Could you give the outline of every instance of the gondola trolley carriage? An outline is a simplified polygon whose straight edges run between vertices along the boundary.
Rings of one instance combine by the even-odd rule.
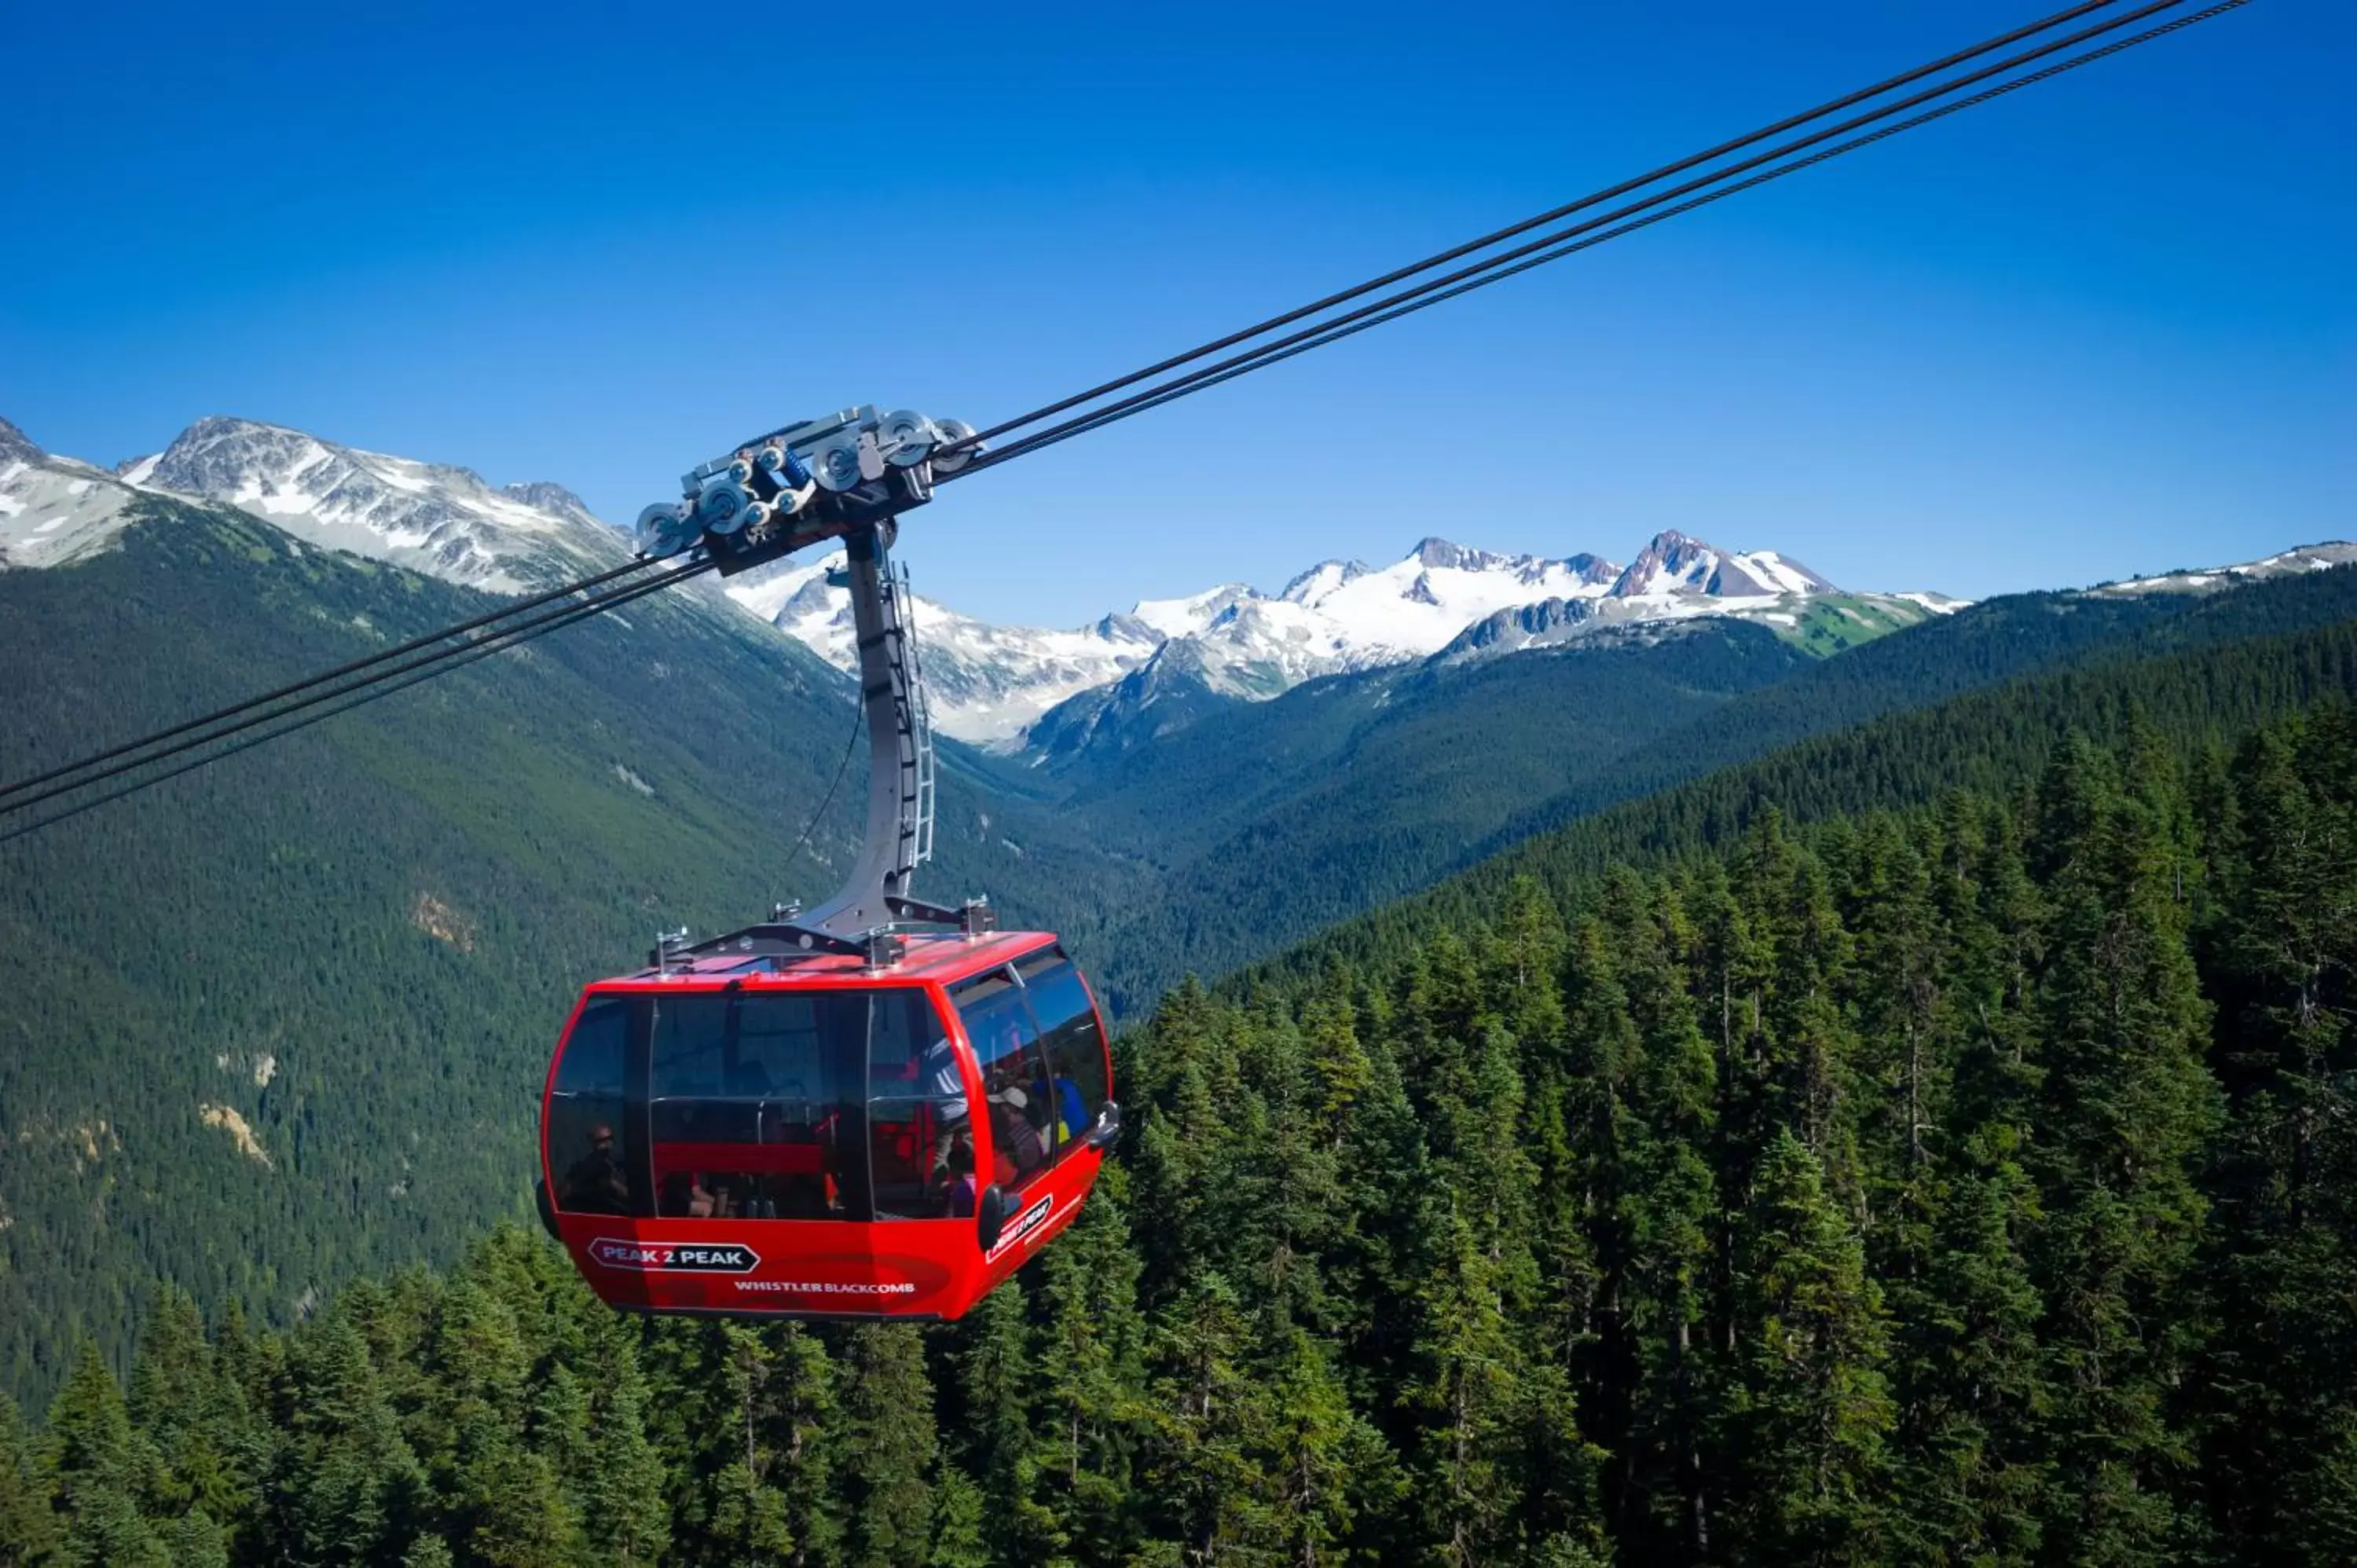
[[[862,407],[773,432],[687,474],[681,504],[650,507],[639,521],[638,552],[650,560],[702,552],[728,575],[822,542],[844,541],[870,754],[868,804],[862,848],[843,889],[813,910],[779,905],[768,920],[701,941],[661,936],[644,969],[587,984],[562,1035],[544,1089],[539,1211],[596,1293],[613,1306],[650,1312],[759,1316],[946,1319],[963,1313],[1073,1220],[1120,1126],[1103,1022],[1087,983],[1053,933],[1001,931],[985,900],[942,908],[913,897],[910,877],[931,853],[933,762],[905,583],[888,562],[899,514],[931,499],[933,482],[979,450],[959,423]]]

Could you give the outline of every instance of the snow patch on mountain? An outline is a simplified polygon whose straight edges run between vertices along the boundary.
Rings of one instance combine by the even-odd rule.
[[[1084,628],[1060,630],[992,625],[916,595],[910,608],[932,713],[942,732],[976,744],[1008,747],[1041,714],[1078,693],[1114,682],[1151,657],[1168,637],[1135,617],[1109,616]],[[829,585],[827,575],[846,564],[843,551],[816,559],[759,568],[729,580],[725,592],[741,607],[804,643],[840,670],[856,667],[855,633],[848,590]]]
[[[2116,596],[2211,592],[2243,582],[2323,570],[2357,564],[2357,543],[2344,541],[2330,541],[2298,546],[2256,561],[2201,569],[2182,569],[2135,580],[2105,585],[2093,591]]]
[[[0,569],[48,567],[78,560],[108,548],[130,520],[125,510],[135,493],[107,472],[80,459],[46,453],[14,425],[0,419]]]
[[[1674,530],[1659,533],[1609,587],[1609,596],[1616,600],[1646,599],[1664,601],[1774,599],[1786,595],[1838,591],[1833,584],[1802,564],[1773,551],[1730,553]]]
[[[1094,732],[1103,721],[1167,702],[1171,692],[1189,683],[1217,697],[1267,699],[1318,675],[1414,660],[1436,653],[1472,622],[1502,608],[1548,598],[1599,598],[1620,574],[1618,566],[1588,553],[1559,559],[1492,553],[1432,537],[1390,566],[1377,569],[1357,561],[1325,561],[1297,575],[1275,596],[1233,581],[1181,597],[1140,600],[1131,609],[1070,630],[992,626],[920,597],[914,615],[936,722],[947,735],[1002,749],[1022,745],[1028,728],[1078,694],[1130,682],[1082,718],[1076,709],[1059,725],[1060,736]],[[741,575],[726,590],[738,605],[803,642],[841,669],[853,668],[853,637],[847,592],[826,585],[826,570],[842,564],[839,552],[819,562],[782,564]]]

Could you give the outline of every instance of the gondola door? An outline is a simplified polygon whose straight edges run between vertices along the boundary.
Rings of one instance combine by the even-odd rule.
[[[1101,1018],[1084,980],[1060,949],[1051,945],[950,987],[950,993],[980,1078],[982,1219],[985,1292],[1016,1270],[1074,1219],[1102,1165],[1103,1152],[1118,1124],[1110,1097],[1110,1066]]]

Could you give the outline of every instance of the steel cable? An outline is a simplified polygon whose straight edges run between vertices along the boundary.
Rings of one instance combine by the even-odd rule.
[[[53,786],[20,800],[0,803],[0,814],[17,811],[232,738],[315,707],[376,688],[397,690],[640,597],[712,569],[710,563],[696,563],[670,570],[580,603],[563,606],[526,620],[496,628],[476,641],[446,648],[333,689],[310,692],[317,680],[292,689],[311,693],[297,701],[180,741],[153,754],[119,761],[86,777]],[[357,702],[335,707],[282,729],[222,750],[90,802],[98,804],[272,737],[357,705]],[[0,842],[86,810],[79,806],[0,835]]]
[[[967,448],[1287,325],[1597,205],[1867,101],[2106,7],[2119,0],[2089,0],[1757,130],[1419,261],[992,426],[952,445],[948,450]]]
[[[640,560],[503,607],[485,614],[144,736],[0,787],[0,812],[48,796],[11,803],[9,797],[228,719],[465,634],[577,593],[583,593],[653,564],[651,561]]]
[[[1441,280],[1394,297],[1410,303],[1378,302],[1371,317],[1356,312],[1217,367],[1179,378],[1102,410],[976,457],[953,478],[1095,430],[1543,265],[2005,95],[2235,9],[2250,0],[2221,0],[2218,4],[1854,138],[1609,229],[1562,243],[1565,234],[1585,231],[1590,224],[1550,237],[1546,250],[1444,288]],[[2184,0],[2166,0],[2139,13],[2147,16]]]
[[[1020,438],[1001,450],[978,455],[945,481],[970,475],[1221,381],[1351,334],[1339,329],[1354,323],[1369,327],[1412,312],[1400,306],[1421,298],[1428,305],[1479,286],[1589,246],[1566,242],[1767,165],[2134,23],[2190,4],[2191,0],[2151,0],[2146,5],[1703,176],[1360,307]],[[2023,87],[2235,7],[2222,5],[2107,46],[1926,114],[1915,116],[1757,177],[1727,186],[1718,195],[1733,194]],[[1672,206],[1645,222],[1627,223],[1598,237],[1598,242],[1717,199],[1717,196]]]

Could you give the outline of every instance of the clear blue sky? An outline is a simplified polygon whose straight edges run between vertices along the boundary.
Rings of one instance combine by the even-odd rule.
[[[156,448],[199,414],[231,412],[510,479],[556,478],[623,522],[691,465],[764,424],[862,400],[989,421],[2050,10],[2060,0],[1427,5],[1243,4],[779,7],[699,5],[0,5],[0,58],[11,60],[0,195],[0,412],[51,448],[105,462]],[[2345,90],[2357,11],[2340,0],[2257,0],[2200,28],[951,489],[903,535],[920,587],[977,615],[1055,623],[1232,576],[1271,586],[1323,556],[1391,559],[1426,532],[1495,549],[1628,555],[1660,527],[1794,553],[1846,585],[1985,594],[2232,559],[2357,531],[2357,98]]]

